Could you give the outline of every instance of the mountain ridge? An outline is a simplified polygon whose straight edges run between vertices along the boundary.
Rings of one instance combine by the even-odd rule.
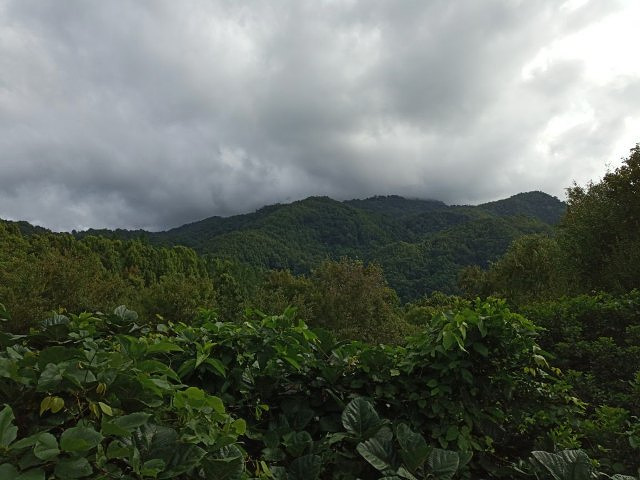
[[[381,264],[391,285],[403,299],[413,298],[435,290],[457,293],[457,273],[466,266],[476,264],[485,267],[502,255],[513,240],[527,234],[553,234],[553,225],[558,222],[567,206],[555,197],[539,191],[517,194],[505,199],[478,205],[449,205],[437,200],[410,199],[395,195],[340,201],[321,196],[311,197],[286,204],[267,205],[253,212],[227,217],[211,217],[160,232],[150,232],[142,230],[88,230],[73,233],[77,238],[100,236],[125,240],[139,239],[157,246],[187,246],[201,254],[234,261],[258,269],[287,269],[296,274],[307,274],[324,260],[348,257]],[[20,221],[17,226],[26,234],[38,233],[42,230]]]

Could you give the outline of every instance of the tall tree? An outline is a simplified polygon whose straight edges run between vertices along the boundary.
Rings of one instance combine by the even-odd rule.
[[[637,144],[619,168],[607,173],[600,182],[589,184],[585,187],[575,185],[568,189],[568,206],[566,215],[561,223],[559,239],[561,246],[565,252],[575,278],[586,290],[626,291],[640,286],[640,144]]]

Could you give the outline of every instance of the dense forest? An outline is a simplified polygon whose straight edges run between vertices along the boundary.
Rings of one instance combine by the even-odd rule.
[[[255,269],[286,269],[295,274],[308,273],[326,259],[338,260],[344,256],[382,265],[389,284],[405,302],[436,290],[448,293],[460,293],[457,282],[457,273],[463,266],[478,265],[484,267],[502,255],[513,240],[525,234],[540,233],[550,234],[553,226],[561,219],[566,207],[564,203],[542,192],[530,192],[516,195],[508,199],[476,206],[450,206],[438,201],[407,199],[397,196],[383,196],[340,202],[324,197],[312,197],[290,204],[267,206],[253,213],[224,218],[214,217],[163,232],[90,230],[76,233],[76,237],[97,236],[122,239],[141,239],[153,245],[166,246],[182,245],[192,248],[198,253],[238,262]]]
[[[120,479],[424,479],[631,479],[640,476],[640,146],[635,147],[621,165],[598,182],[567,188],[567,204],[537,191],[478,206],[448,206],[440,202],[387,197],[341,202],[318,196],[288,205],[273,205],[247,215],[205,220],[164,232],[94,231],[59,234],[21,222],[0,221],[0,478],[21,480],[83,478]]]

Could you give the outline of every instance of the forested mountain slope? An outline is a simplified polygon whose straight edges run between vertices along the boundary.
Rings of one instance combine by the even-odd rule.
[[[378,196],[360,200],[338,201],[325,197],[312,197],[289,204],[278,204],[264,207],[252,213],[223,218],[213,217],[161,232],[91,230],[75,234],[80,237],[95,235],[123,238],[143,237],[153,244],[165,246],[185,245],[201,253],[242,262],[257,268],[288,269],[295,273],[307,273],[327,258],[336,259],[344,256],[380,263],[384,268],[391,285],[403,299],[410,299],[434,290],[455,292],[458,271],[464,266],[474,264],[484,266],[501,256],[513,240],[525,234],[550,232],[552,224],[557,223],[565,210],[565,204],[556,198],[541,192],[530,192],[516,195],[510,198],[477,206],[450,206],[435,200],[409,199],[397,196]]]

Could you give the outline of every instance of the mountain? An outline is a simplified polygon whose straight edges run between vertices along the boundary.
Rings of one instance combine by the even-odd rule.
[[[122,238],[142,237],[154,244],[166,246],[181,245],[191,247],[199,253],[232,259],[258,268],[287,269],[299,274],[308,272],[326,258],[336,259],[345,256],[381,263],[390,283],[405,301],[437,289],[455,293],[458,272],[464,266],[474,264],[486,266],[501,255],[515,238],[529,233],[549,233],[565,212],[566,205],[556,198],[541,192],[519,193],[506,199],[475,206],[448,205],[436,200],[409,199],[398,196],[377,196],[365,199],[337,201],[327,197],[312,197],[291,203],[266,206],[252,213],[227,217],[212,217],[162,232],[91,230],[77,233],[78,236],[99,235]]]
[[[550,224],[556,224],[564,213],[566,206],[555,197],[539,191],[524,193],[520,193],[510,197],[510,198],[482,204],[477,207],[489,211],[502,216],[523,215],[535,218]]]

